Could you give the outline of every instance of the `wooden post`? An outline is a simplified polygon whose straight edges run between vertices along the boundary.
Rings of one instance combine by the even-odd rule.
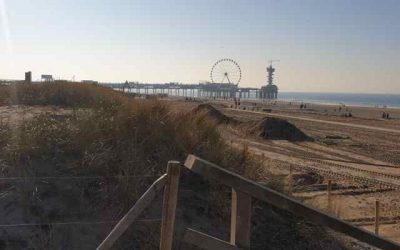
[[[232,189],[232,196],[231,219],[230,243],[244,249],[250,249],[251,215],[251,197],[245,193],[234,191],[236,190]]]
[[[379,200],[376,200],[375,205],[375,234],[378,235],[379,235],[379,222],[380,212],[379,208],[380,208],[379,204]]]
[[[288,182],[289,186],[288,194],[291,195],[292,195],[293,183],[293,177],[292,179],[293,170],[292,165],[290,165],[289,174]]]
[[[332,181],[330,180],[328,180],[327,189],[327,201],[328,211],[331,212],[332,205],[331,202],[331,197],[332,185]]]
[[[162,214],[161,231],[160,244],[160,250],[171,250],[173,243],[174,229],[176,209],[178,193],[179,182],[180,172],[180,163],[176,161],[169,161],[167,168],[167,179],[164,191],[163,203]]]

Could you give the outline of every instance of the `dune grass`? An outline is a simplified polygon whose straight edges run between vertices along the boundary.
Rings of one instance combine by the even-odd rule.
[[[151,182],[163,173],[169,160],[184,160],[188,154],[195,154],[237,172],[244,173],[245,166],[255,164],[246,150],[234,150],[226,144],[219,135],[216,123],[203,114],[173,112],[164,102],[156,100],[134,99],[122,93],[100,86],[76,83],[47,83],[41,84],[6,86],[0,87],[0,96],[7,97],[2,99],[2,103],[17,105],[52,105],[73,109],[72,115],[58,115],[51,113],[43,114],[31,120],[26,121],[19,127],[7,132],[8,138],[0,142],[3,146],[0,153],[0,158],[6,162],[7,176],[126,176],[154,176],[154,178],[144,178],[134,182],[130,179],[106,180],[97,185],[96,196],[108,202],[102,202],[126,210]],[[89,189],[90,184],[83,184],[83,189]],[[31,195],[28,188],[26,195]],[[34,198],[30,197],[29,202]]]
[[[112,91],[108,88],[97,85],[68,82],[56,82],[52,83],[30,84],[17,84],[6,86],[0,86],[0,105],[53,105],[65,107],[87,108],[91,107],[92,108],[111,105],[120,104],[124,103],[127,99],[123,93]]]
[[[34,85],[21,85],[1,87],[0,96],[7,96],[1,103],[20,105],[52,105],[73,108],[75,112],[70,116],[59,116],[52,114],[46,114],[24,123],[12,139],[9,150],[23,154],[27,154],[36,159],[55,157],[59,160],[68,158],[75,159],[71,164],[83,171],[90,169],[107,174],[130,174],[133,170],[126,166],[135,161],[134,171],[144,172],[156,172],[162,170],[158,163],[165,165],[166,161],[173,159],[183,160],[188,153],[193,153],[232,169],[242,169],[249,156],[226,153],[233,150],[225,144],[220,137],[215,123],[202,114],[172,112],[166,104],[155,100],[135,100],[122,93],[101,86],[75,83],[45,83]],[[137,165],[142,163],[151,166],[152,171],[147,166],[144,171]]]

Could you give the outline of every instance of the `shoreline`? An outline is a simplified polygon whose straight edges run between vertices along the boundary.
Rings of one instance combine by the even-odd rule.
[[[255,103],[261,108],[271,109],[271,111],[278,112],[284,114],[292,114],[310,116],[323,116],[327,119],[336,119],[341,120],[346,119],[346,115],[350,113],[353,118],[371,119],[389,122],[394,126],[399,125],[400,117],[400,108],[393,108],[389,107],[385,108],[379,107],[357,106],[355,105],[345,106],[337,104],[325,104],[309,102],[299,102],[283,100],[271,100],[265,101],[261,100],[241,99],[242,104],[249,108],[253,108]],[[386,119],[382,117],[384,112],[389,114],[390,119]],[[300,108],[301,104],[306,104],[306,108]],[[230,105],[233,101],[226,102]]]
[[[301,103],[308,104],[313,104],[331,106],[342,106],[349,107],[364,108],[368,108],[381,109],[385,110],[386,109],[391,109],[400,110],[400,106],[376,105],[361,104],[353,103],[339,103],[327,102],[315,100],[306,100],[308,101],[300,100],[280,99],[278,97],[277,101],[285,102],[289,102],[301,104]]]
[[[279,97],[283,100],[299,102],[307,102],[320,104],[337,105],[343,104],[347,106],[365,107],[380,108],[393,108],[400,109],[400,94],[387,94],[381,93],[377,94],[369,93],[343,93],[309,92],[280,92]]]
[[[243,99],[242,97],[241,101],[244,102],[254,102],[268,104],[272,103],[277,102],[277,104],[285,104],[289,105],[291,102],[292,106],[297,105],[305,104],[310,105],[320,106],[332,108],[333,107],[337,107],[356,108],[369,109],[385,111],[385,110],[400,111],[400,106],[385,106],[387,107],[380,106],[376,106],[357,104],[335,103],[313,101],[307,100],[309,101],[304,101],[285,99],[271,99],[267,100],[255,99],[247,99],[249,98]]]

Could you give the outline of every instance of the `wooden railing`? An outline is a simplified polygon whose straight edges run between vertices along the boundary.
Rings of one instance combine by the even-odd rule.
[[[150,186],[150,187],[139,199],[135,204],[121,220],[117,224],[111,232],[106,238],[99,246],[96,250],[103,250],[110,249],[117,240],[139,216],[151,203],[154,199],[159,191],[164,187],[167,179],[167,174],[163,175]]]
[[[382,249],[400,249],[400,245],[390,240],[381,237],[366,230],[354,226],[329,214],[323,212],[302,203],[234,173],[193,155],[189,155],[186,160],[183,166],[193,172],[209,180],[213,180],[232,188],[230,242],[221,240],[201,232],[187,228],[182,241],[194,245],[203,249],[250,249],[251,223],[251,204],[252,198],[265,202],[275,207],[292,213],[316,224],[327,227],[350,236],[358,240]],[[109,249],[129,226],[150,203],[154,198],[156,193],[164,187],[164,193],[162,213],[160,248],[162,250],[168,250],[172,249],[173,243],[175,216],[179,184],[180,170],[182,166],[179,162],[172,161],[168,163],[167,174],[159,178],[137,202],[132,208],[121,220],[97,249],[102,250]]]

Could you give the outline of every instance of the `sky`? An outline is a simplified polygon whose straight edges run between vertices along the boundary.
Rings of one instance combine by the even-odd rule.
[[[32,71],[34,80],[39,79],[41,74],[51,74],[57,78],[109,82],[139,81],[144,82],[171,82],[194,83],[210,80],[210,71],[213,64],[221,58],[231,58],[240,65],[242,72],[241,87],[260,87],[266,83],[266,68],[269,60],[280,59],[274,65],[276,69],[275,82],[281,91],[315,92],[400,93],[400,1],[396,0],[234,0],[10,0],[0,0],[0,79],[23,79],[25,71]]]

